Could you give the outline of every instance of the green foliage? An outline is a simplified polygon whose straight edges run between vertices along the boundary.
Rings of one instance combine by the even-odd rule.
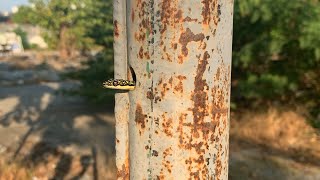
[[[28,41],[27,37],[27,33],[24,31],[19,27],[15,29],[14,32],[21,37],[22,44],[25,50],[26,49],[30,49],[31,47],[31,46]]]
[[[87,13],[87,19],[91,22],[89,23],[85,23],[85,26],[88,31],[87,34],[90,37],[95,40],[95,43],[102,46],[106,49],[112,49],[113,47],[113,21],[112,0],[96,0],[92,2],[94,2],[94,6],[91,6],[91,8]],[[110,51],[108,52],[112,53],[114,52]]]
[[[94,0],[94,6],[89,6],[86,13],[89,23],[84,23],[83,27],[86,31],[86,36],[94,40],[94,43],[103,47],[103,51],[84,64],[86,68],[78,72],[69,74],[72,78],[78,79],[82,82],[82,86],[77,93],[85,97],[92,102],[100,104],[103,103],[110,103],[114,98],[114,92],[110,90],[107,90],[102,87],[103,82],[107,79],[113,77],[113,36],[112,1],[110,0]]]
[[[78,92],[76,93],[87,98],[91,102],[99,104],[110,103],[110,101],[113,101],[114,91],[106,90],[102,85],[105,80],[113,76],[113,57],[111,52],[105,51],[98,54],[92,59],[85,63],[86,68],[80,71],[67,74],[67,76],[75,79],[79,79],[82,83],[82,85]]]
[[[34,9],[28,6],[20,6],[18,12],[13,14],[12,19],[13,21],[17,23],[36,24],[37,20],[37,17],[35,13],[34,14]]]
[[[262,102],[271,101],[277,101],[286,104],[289,102],[300,103],[310,110],[315,115],[320,113],[320,41],[320,2],[317,0],[291,0],[290,2],[286,0],[245,0],[241,1],[235,1],[234,32],[233,51],[233,82],[233,100],[236,102],[243,102],[243,100],[250,102],[258,101]]]
[[[18,12],[13,15],[13,21],[19,23],[27,23],[39,26],[46,29],[45,38],[50,48],[59,48],[62,53],[64,49],[67,53],[70,51],[79,50],[83,52],[88,50],[96,45],[102,45],[109,44],[110,40],[112,43],[112,39],[109,34],[106,33],[110,31],[109,21],[112,20],[110,14],[112,14],[112,0],[67,0],[69,1],[61,0],[28,0],[32,6],[24,6],[20,7]]]

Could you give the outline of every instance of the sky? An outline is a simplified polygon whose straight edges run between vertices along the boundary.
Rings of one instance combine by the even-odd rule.
[[[28,3],[28,0],[0,0],[0,12],[11,11],[11,8],[14,6],[26,4]]]

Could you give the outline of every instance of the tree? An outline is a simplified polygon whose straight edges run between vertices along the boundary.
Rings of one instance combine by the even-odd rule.
[[[46,38],[51,46],[51,47],[59,49],[61,58],[66,59],[72,56],[76,49],[83,51],[94,45],[94,38],[99,39],[98,37],[90,37],[90,28],[95,26],[102,21],[104,12],[100,11],[102,6],[107,6],[103,4],[104,0],[95,1],[93,0],[71,0],[67,1],[63,0],[30,0],[31,5],[30,7],[24,6],[20,7],[18,12],[13,17],[13,21],[21,23],[29,23],[40,26],[47,30]],[[99,18],[93,18],[93,12],[96,12]],[[110,4],[110,0],[106,1]]]
[[[29,49],[31,48],[27,38],[27,33],[24,31],[19,27],[14,30],[14,31],[17,35],[21,37],[22,44],[24,49]]]
[[[113,77],[113,31],[112,0],[72,0],[68,1],[58,0],[30,0],[31,6],[21,6],[18,12],[13,16],[13,20],[18,23],[27,23],[37,25],[47,30],[46,39],[51,47],[60,49],[61,56],[67,56],[70,51],[71,47],[80,49],[84,51],[97,45],[103,47],[103,49],[96,57],[92,58],[85,64],[87,68],[76,72],[70,73],[68,76],[72,78],[78,79],[82,82],[82,86],[77,93],[88,98],[90,100],[97,103],[104,103],[109,102],[113,94],[112,92],[106,93],[105,89],[101,88],[103,81],[108,77]]]
[[[256,0],[245,0],[235,2],[233,57],[233,97],[234,101],[246,100],[261,103],[268,101],[277,101],[287,104],[291,102],[302,104],[313,112],[320,113],[320,78],[320,38],[320,2],[317,0],[292,0],[289,2],[286,0],[268,1]]]
[[[110,100],[113,101],[114,92],[110,91],[106,91],[101,85],[106,79],[113,77],[113,25],[112,0],[95,0],[94,3],[87,7],[86,15],[86,19],[88,22],[83,23],[83,27],[85,27],[86,31],[86,36],[94,40],[95,44],[103,47],[103,50],[99,53],[93,58],[85,64],[87,68],[81,70],[77,72],[70,73],[68,76],[75,79],[79,79],[82,83],[82,86],[77,93],[85,97],[92,102],[99,104],[106,103],[110,104]]]

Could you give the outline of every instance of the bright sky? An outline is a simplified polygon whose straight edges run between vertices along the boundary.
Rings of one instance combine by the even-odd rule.
[[[11,8],[14,6],[25,4],[29,3],[28,2],[28,0],[0,0],[0,12],[11,11]]]

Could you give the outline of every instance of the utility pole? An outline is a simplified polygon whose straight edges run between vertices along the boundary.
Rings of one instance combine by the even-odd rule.
[[[135,90],[122,95],[125,100],[119,102],[119,95],[116,100],[116,117],[118,122],[127,118],[129,129],[124,128],[125,123],[117,123],[117,140],[121,139],[117,145],[117,159],[118,175],[118,179],[175,179],[179,180],[192,179],[215,179],[224,180],[228,179],[229,131],[229,117],[231,70],[233,0],[126,0],[127,54],[129,65],[134,69],[136,76],[136,85]],[[127,76],[122,72],[121,79]],[[129,156],[127,152],[127,145],[129,149]]]

